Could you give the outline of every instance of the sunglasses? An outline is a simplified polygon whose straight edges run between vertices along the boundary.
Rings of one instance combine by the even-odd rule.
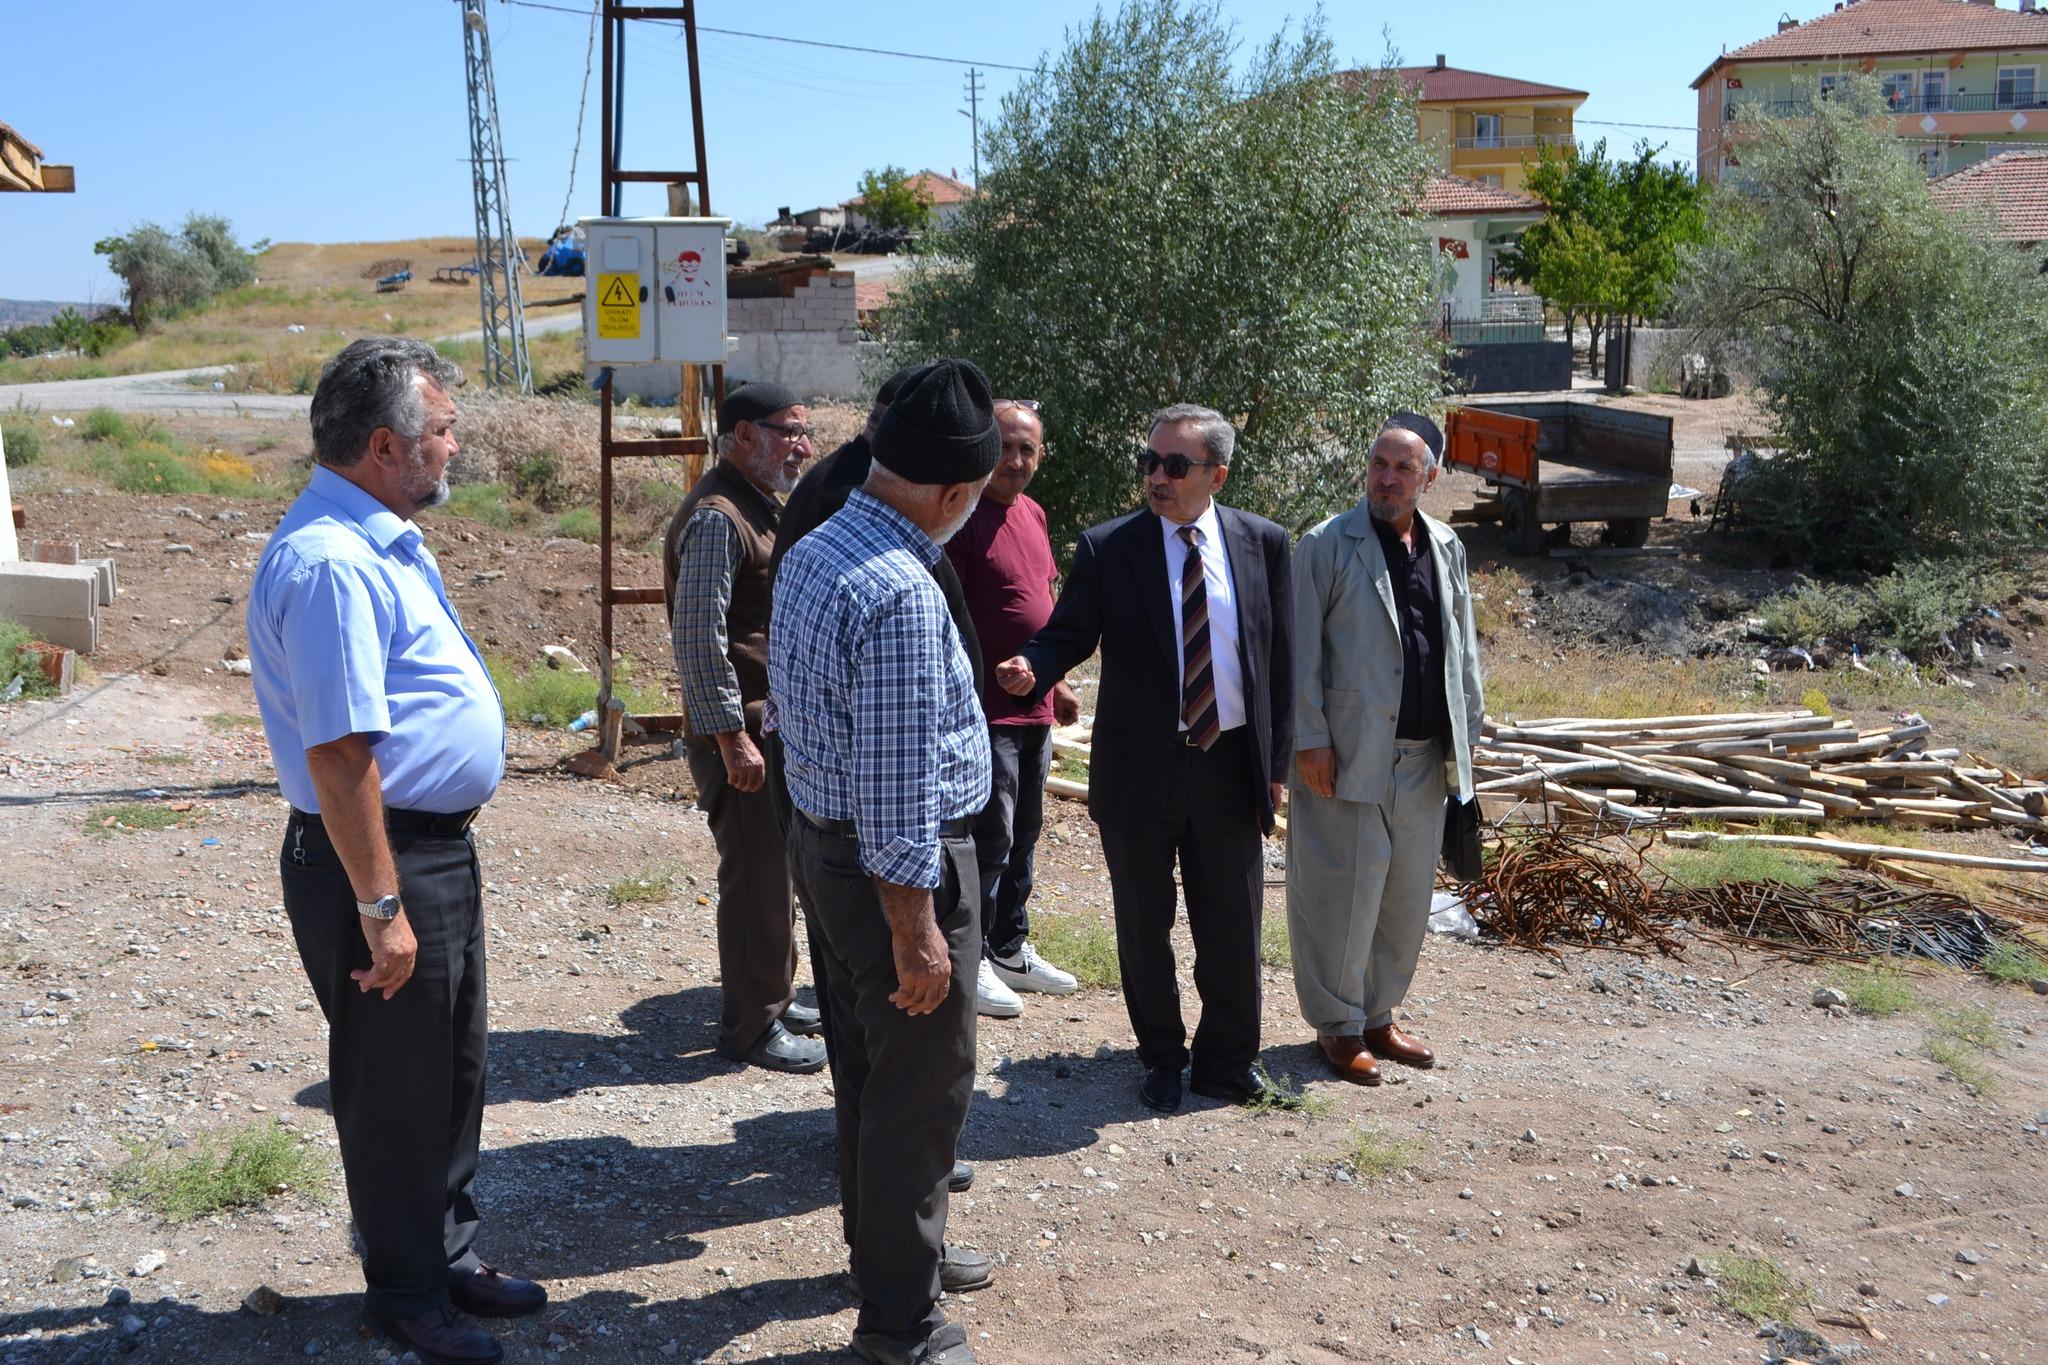
[[[993,407],[999,409],[1013,407],[1035,414],[1040,412],[1042,406],[1040,400],[1016,398],[1003,398],[994,400]]]
[[[1192,469],[1218,466],[1221,462],[1213,460],[1192,460],[1181,454],[1162,455],[1147,448],[1137,453],[1136,458],[1141,475],[1149,477],[1154,471],[1163,469],[1168,478],[1177,481],[1185,478]]]

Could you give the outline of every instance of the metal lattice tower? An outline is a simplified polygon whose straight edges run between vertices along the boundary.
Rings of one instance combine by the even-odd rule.
[[[525,336],[520,281],[521,258],[509,214],[502,143],[483,0],[462,0],[471,157],[475,206],[477,279],[480,293],[484,356],[483,373],[487,388],[510,387],[522,393],[531,393],[532,379]]]

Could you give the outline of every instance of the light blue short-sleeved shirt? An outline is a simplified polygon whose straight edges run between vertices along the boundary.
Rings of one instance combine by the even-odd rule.
[[[480,655],[463,630],[418,527],[330,468],[319,466],[266,545],[249,592],[247,630],[255,693],[284,796],[301,811],[319,811],[305,750],[354,733],[370,736],[387,808],[446,813],[465,811],[488,802],[504,773],[503,709]]]

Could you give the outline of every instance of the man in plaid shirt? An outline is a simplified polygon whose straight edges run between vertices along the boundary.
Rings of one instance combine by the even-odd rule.
[[[851,1346],[863,1359],[888,1365],[968,1365],[976,1359],[959,1324],[948,1323],[937,1305],[941,1290],[964,1291],[990,1283],[987,1259],[943,1244],[950,1172],[972,1090],[975,1049],[975,981],[982,950],[973,822],[991,787],[987,729],[968,658],[931,572],[945,542],[970,516],[1001,450],[987,380],[967,361],[941,360],[906,377],[877,428],[873,469],[842,509],[790,549],[778,572],[769,637],[769,721],[781,735],[794,816],[789,838],[793,872],[808,917],[833,1077],[844,1230],[862,1303]]]

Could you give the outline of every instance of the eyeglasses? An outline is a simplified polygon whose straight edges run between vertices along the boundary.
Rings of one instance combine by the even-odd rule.
[[[806,440],[812,437],[814,429],[802,424],[788,424],[771,422],[763,420],[755,420],[754,425],[777,433],[791,442]]]
[[[1163,469],[1168,478],[1177,481],[1185,478],[1192,469],[1220,466],[1222,462],[1213,460],[1192,460],[1181,454],[1162,455],[1147,448],[1137,453],[1136,458],[1141,475],[1149,477],[1155,470]]]
[[[1039,413],[1042,405],[1039,399],[1003,398],[994,400],[993,407],[997,409],[1013,407],[1035,414]]]

